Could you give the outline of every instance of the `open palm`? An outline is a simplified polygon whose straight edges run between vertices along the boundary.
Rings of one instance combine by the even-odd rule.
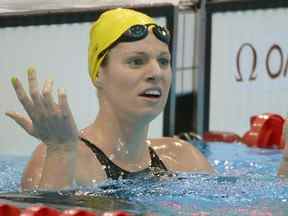
[[[12,84],[18,98],[28,115],[28,116],[15,112],[7,112],[6,115],[10,117],[18,123],[27,133],[40,140],[47,145],[51,145],[55,147],[58,145],[69,145],[72,143],[77,143],[79,133],[71,112],[67,99],[67,97],[63,89],[58,90],[58,103],[55,102],[52,95],[53,81],[49,80],[45,81],[42,91],[39,91],[37,77],[35,70],[32,68],[28,69],[29,97],[24,89],[20,81],[16,78],[12,78]]]

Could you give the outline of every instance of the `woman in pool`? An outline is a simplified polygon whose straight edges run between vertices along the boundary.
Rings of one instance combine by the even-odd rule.
[[[38,145],[23,174],[22,189],[59,189],[71,186],[74,182],[85,185],[101,181],[109,178],[116,179],[120,177],[124,178],[145,172],[157,175],[162,171],[195,171],[214,172],[205,157],[192,145],[176,138],[147,139],[147,135],[149,124],[164,108],[168,94],[171,80],[171,58],[168,46],[169,40],[169,34],[165,28],[158,26],[151,17],[133,10],[120,8],[107,11],[93,24],[90,33],[89,58],[89,72],[92,81],[97,90],[100,110],[94,122],[79,132],[69,108],[66,95],[62,89],[58,91],[58,104],[52,99],[52,81],[48,80],[44,83],[43,90],[39,92],[36,72],[32,69],[28,70],[30,98],[26,93],[18,79],[13,77],[12,82],[18,97],[29,117],[9,111],[7,115],[13,119],[31,135],[41,140],[42,144]]]
[[[13,112],[6,113],[31,135],[41,140],[42,144],[37,146],[24,172],[22,179],[22,188],[27,190],[36,189],[62,189],[71,186],[74,181],[78,184],[87,185],[102,181],[108,178],[116,179],[120,177],[124,178],[145,172],[157,175],[162,171],[202,171],[210,173],[213,171],[206,158],[192,145],[176,138],[147,139],[147,135],[149,124],[164,108],[168,94],[171,80],[170,53],[168,48],[169,36],[167,30],[157,25],[153,19],[141,13],[126,9],[116,9],[105,12],[93,25],[90,32],[89,63],[89,72],[92,81],[97,90],[100,108],[99,112],[94,122],[79,132],[69,108],[66,95],[62,88],[58,92],[58,104],[52,99],[52,81],[48,80],[44,83],[43,90],[39,92],[36,72],[32,69],[28,70],[29,89],[30,97],[26,94],[18,78],[11,79],[17,95],[29,117]],[[288,170],[288,146],[286,145],[283,158],[278,172],[280,176],[287,176]]]

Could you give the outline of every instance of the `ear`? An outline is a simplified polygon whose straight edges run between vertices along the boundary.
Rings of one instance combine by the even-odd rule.
[[[97,80],[95,81],[95,85],[97,88],[98,89],[103,89],[104,83],[103,79],[103,75],[104,71],[103,72],[103,67],[100,66]]]
[[[97,89],[103,89],[103,82],[100,81],[99,78],[95,81],[95,85]]]

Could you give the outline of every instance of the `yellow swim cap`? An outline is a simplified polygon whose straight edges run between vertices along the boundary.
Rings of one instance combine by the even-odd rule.
[[[117,8],[104,12],[99,18],[92,26],[90,30],[90,40],[88,56],[89,72],[90,77],[94,85],[98,77],[99,69],[100,65],[104,58],[107,53],[99,57],[99,55],[111,45],[126,31],[132,26],[138,24],[144,24],[155,23],[154,19],[144,14],[131,9]]]

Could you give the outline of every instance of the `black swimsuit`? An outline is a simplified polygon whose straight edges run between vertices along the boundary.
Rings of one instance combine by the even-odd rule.
[[[123,178],[123,179],[132,177],[138,175],[142,173],[151,173],[151,172],[155,175],[160,175],[158,174],[162,171],[169,171],[153,149],[152,147],[149,147],[149,151],[151,160],[151,165],[147,168],[143,170],[136,172],[130,172],[123,169],[115,164],[106,156],[104,152],[95,145],[82,137],[80,137],[81,139],[94,153],[98,160],[104,168],[107,176],[107,178],[116,179]]]

